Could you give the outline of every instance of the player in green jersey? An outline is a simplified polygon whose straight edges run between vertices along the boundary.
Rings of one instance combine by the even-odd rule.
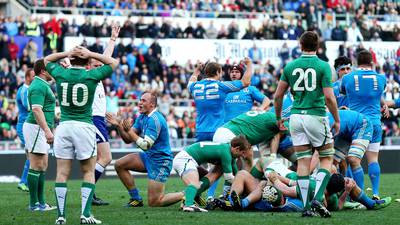
[[[274,103],[279,126],[282,130],[286,129],[281,118],[283,97],[289,87],[294,99],[293,105],[290,118],[290,131],[298,161],[298,185],[304,206],[303,216],[313,216],[311,207],[324,217],[331,217],[330,213],[321,203],[324,191],[329,180],[330,174],[329,169],[331,168],[334,153],[332,135],[325,109],[325,103],[335,120],[333,127],[335,134],[339,134],[340,123],[336,100],[332,89],[331,80],[331,70],[329,64],[319,59],[316,54],[319,42],[319,37],[315,32],[307,31],[300,38],[300,43],[303,54],[302,56],[286,65],[276,90]],[[310,206],[308,194],[309,180],[309,171],[313,147],[319,152],[321,166],[316,177],[317,189]]]
[[[275,114],[267,111],[249,111],[236,117],[219,128],[217,130],[213,138],[213,142],[222,143],[228,143],[233,138],[239,135],[244,135],[251,145],[259,145],[259,150],[261,155],[267,155],[268,153],[265,148],[268,144],[270,148],[269,156],[276,157],[277,151],[292,162],[296,161],[293,148],[290,146],[286,146],[289,148],[281,149],[279,145],[280,141],[284,140],[284,136],[289,132],[285,131],[280,131],[277,125],[277,122]],[[248,158],[247,169],[249,172],[253,165],[251,156]]]
[[[44,193],[45,171],[47,170],[48,160],[48,151],[54,139],[52,131],[54,125],[55,97],[48,82],[52,80],[51,76],[46,72],[43,59],[35,61],[34,67],[35,77],[28,90],[28,98],[29,106],[31,110],[23,126],[23,132],[26,143],[25,147],[28,151],[30,162],[30,168],[27,176],[30,198],[29,210],[33,211],[44,211],[56,209],[45,203]]]
[[[80,162],[83,180],[81,191],[82,203],[82,207],[80,220],[81,224],[99,224],[102,222],[94,218],[90,212],[92,199],[95,187],[94,182],[94,173],[96,161],[96,137],[95,128],[92,121],[92,106],[95,90],[99,81],[111,75],[114,68],[118,65],[118,61],[109,56],[91,52],[85,48],[81,47],[76,47],[69,52],[55,53],[44,58],[46,69],[56,81],[57,91],[61,109],[61,118],[60,123],[55,134],[54,152],[57,159],[57,174],[55,186],[55,190],[58,209],[58,218],[55,224],[62,224],[66,223],[65,215],[67,182],[74,157]],[[105,65],[91,70],[85,69],[91,59],[99,60]],[[66,57],[70,59],[72,67],[67,69],[55,62]]]
[[[203,189],[204,184],[199,179],[199,173],[197,169],[198,166],[203,163],[210,163],[221,166],[225,181],[231,183],[234,178],[235,166],[234,159],[247,153],[250,149],[250,145],[244,136],[239,136],[232,139],[232,141],[228,144],[209,142],[198,142],[187,147],[176,155],[173,161],[173,167],[174,169],[182,179],[187,186],[185,192],[185,202],[183,207],[183,211],[190,212],[207,212],[207,210],[198,207],[194,204],[194,200],[197,194],[199,189]]]

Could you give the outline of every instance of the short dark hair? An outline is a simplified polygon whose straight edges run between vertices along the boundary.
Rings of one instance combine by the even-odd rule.
[[[313,31],[306,31],[301,35],[300,40],[301,50],[304,51],[317,51],[319,46],[319,37],[317,33]]]
[[[83,67],[89,64],[90,59],[89,58],[83,59],[85,58],[76,57],[72,57],[74,58],[70,58],[70,61],[71,65],[75,66],[79,66]]]
[[[338,193],[344,190],[345,186],[345,181],[343,175],[338,173],[334,173],[336,174],[332,174],[327,185],[326,191],[327,189],[328,193],[333,194]]]
[[[234,147],[239,147],[240,151],[248,151],[246,150],[250,149],[251,145],[248,141],[244,135],[240,135],[238,136],[237,136],[231,140],[231,146]]]
[[[37,60],[36,60],[34,64],[34,71],[36,76],[40,75],[41,72],[47,68],[45,68],[44,59],[42,58]]]
[[[204,69],[206,77],[213,77],[217,75],[217,72],[222,70],[222,66],[219,64],[215,62],[210,62],[205,65],[205,69]]]
[[[371,65],[372,61],[372,55],[368,50],[362,49],[364,50],[359,51],[357,55],[357,64],[358,66],[363,65]]]
[[[352,63],[350,59],[348,57],[344,56],[340,56],[336,59],[335,59],[334,63],[334,67],[337,71],[338,67],[339,67],[343,65],[348,65],[348,64],[352,65]]]

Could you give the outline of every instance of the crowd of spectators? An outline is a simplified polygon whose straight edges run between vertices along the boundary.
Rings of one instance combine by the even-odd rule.
[[[373,15],[381,15],[383,19],[389,19],[400,12],[400,2],[391,0],[386,1],[380,0],[181,0],[177,1],[163,0],[64,0],[45,0],[41,1],[35,0],[25,0],[29,5],[38,6],[63,7],[68,8],[70,13],[76,11],[77,8],[94,9],[106,9],[108,14],[115,15],[141,15],[146,16],[150,15],[167,17],[172,16],[186,17],[191,16],[213,18],[220,17],[236,17],[235,12],[245,13],[244,17],[251,18],[258,17],[254,13],[265,14],[279,14],[283,12],[295,12],[300,13],[302,17],[313,17],[313,13],[321,12],[323,14],[332,12],[339,13],[345,13]],[[141,11],[153,11],[152,13]]]
[[[149,24],[144,23],[143,17],[138,17],[137,22],[129,17],[122,25],[120,36],[131,38],[153,38],[154,42],[150,45],[146,45],[144,41],[135,45],[133,41],[126,45],[118,43],[114,52],[114,57],[120,61],[120,66],[116,69],[111,78],[105,80],[104,84],[107,94],[107,112],[120,112],[126,117],[134,117],[139,113],[135,102],[144,90],[152,90],[160,94],[159,109],[166,117],[172,138],[192,138],[195,134],[195,125],[196,113],[193,113],[193,103],[186,87],[188,79],[193,71],[195,62],[189,61],[184,65],[166,63],[162,56],[162,49],[158,42],[158,38],[192,38],[269,39],[297,39],[306,30],[314,30],[320,33],[324,40],[348,40],[348,39],[377,41],[384,40],[395,40],[400,41],[400,29],[398,25],[391,31],[385,31],[379,26],[380,20],[374,20],[371,27],[362,27],[365,23],[361,20],[357,20],[349,27],[329,27],[322,31],[312,23],[307,27],[306,19],[288,23],[281,23],[279,18],[266,20],[260,28],[256,29],[250,23],[243,37],[238,37],[238,26],[233,21],[227,28],[223,27],[218,31],[214,26],[212,22],[203,28],[203,24],[190,25],[184,29],[173,26],[171,20],[164,19],[161,25],[155,20]],[[23,83],[25,72],[38,57],[38,45],[32,40],[22,47],[14,43],[15,35],[44,37],[44,55],[63,50],[63,39],[67,36],[83,36],[106,37],[110,36],[110,27],[106,19],[103,24],[91,22],[89,16],[83,24],[70,23],[66,20],[57,20],[54,16],[48,21],[44,21],[39,18],[31,17],[27,19],[23,17],[0,17],[0,140],[14,140],[16,136],[15,128],[18,112],[14,102],[18,87]],[[272,98],[283,67],[289,61],[299,56],[300,52],[298,47],[291,49],[285,44],[278,53],[281,59],[281,65],[272,65],[268,59],[256,59],[260,55],[256,46],[249,50],[248,54],[256,63],[252,84],[262,91],[267,97]],[[399,74],[400,48],[397,52],[397,60],[392,61],[388,59],[382,66],[375,61],[377,71],[387,74],[388,80],[388,90],[384,97],[388,100],[398,98],[400,79]],[[385,134],[395,136],[400,135],[397,111],[393,111],[392,117],[385,122]],[[338,55],[346,55],[353,59],[358,47],[348,47],[341,45]],[[93,51],[101,53],[105,48],[98,39],[93,45],[81,44]],[[323,41],[317,55],[323,60],[327,60],[325,53],[326,49]],[[227,80],[228,64],[233,62],[222,62]],[[118,138],[116,130],[110,129],[111,137]],[[343,4],[336,6],[325,6],[338,10]],[[156,1],[165,4],[175,4],[165,1]],[[22,56],[16,53],[22,48]],[[283,1],[293,3],[297,1]],[[153,1],[141,1],[149,3]],[[273,1],[281,4],[281,1]],[[53,3],[58,1],[47,1]],[[59,1],[64,3],[69,1]]]

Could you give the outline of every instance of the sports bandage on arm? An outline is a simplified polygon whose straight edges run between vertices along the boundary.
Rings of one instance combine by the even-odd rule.
[[[139,137],[136,141],[136,145],[140,148],[145,151],[151,148],[154,143],[154,141],[150,138],[147,136],[146,136],[143,138]]]
[[[234,177],[233,173],[224,173],[223,176],[224,174],[224,178],[226,182],[231,183],[233,182],[234,178]]]

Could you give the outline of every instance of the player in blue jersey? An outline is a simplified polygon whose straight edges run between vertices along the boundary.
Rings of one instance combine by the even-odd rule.
[[[225,99],[225,114],[224,123],[225,123],[236,117],[241,114],[251,110],[255,101],[261,104],[259,108],[261,110],[266,110],[270,104],[270,100],[255,87],[254,86],[250,86],[235,92],[228,93]],[[229,69],[229,74],[231,81],[234,81],[242,79],[244,72],[243,66],[235,64]],[[218,179],[210,188],[208,192],[208,199],[212,198],[218,185]]]
[[[357,62],[358,68],[343,77],[340,90],[342,93],[347,95],[350,109],[364,114],[371,122],[373,129],[372,139],[367,150],[366,155],[368,162],[368,172],[372,185],[374,198],[379,199],[380,167],[378,161],[378,156],[382,137],[381,118],[381,106],[385,106],[382,96],[386,86],[386,79],[384,75],[376,73],[372,68],[372,56],[370,52],[366,50],[362,50],[357,55]]]
[[[205,65],[199,64],[196,67],[188,83],[188,89],[195,101],[197,114],[196,125],[196,141],[212,141],[215,130],[224,124],[225,110],[224,103],[228,93],[238,91],[250,85],[252,73],[252,63],[249,58],[245,58],[244,63],[246,66],[246,71],[241,80],[229,81],[224,82],[220,81],[222,74],[222,68],[218,63],[210,62]],[[203,69],[203,67],[206,78],[202,80],[198,81],[198,77]]]
[[[364,188],[364,173],[363,169],[361,165],[361,161],[368,146],[371,140],[372,136],[372,125],[366,117],[362,114],[358,112],[350,110],[339,110],[340,123],[341,127],[339,134],[335,138],[334,146],[335,148],[335,154],[334,156],[335,164],[339,163],[347,158],[347,160],[351,167],[353,178],[359,187],[362,189]],[[332,114],[328,113],[330,124],[333,124],[334,120]]]
[[[294,101],[293,97],[289,91],[285,94],[285,95],[283,99],[282,108],[282,118],[285,119],[289,119],[291,114],[291,110],[293,106],[293,101]],[[276,107],[272,106],[269,111],[275,113],[275,108]]]
[[[336,59],[335,60],[334,65],[338,78],[333,84],[333,88],[334,94],[336,98],[338,107],[339,108],[343,106],[348,107],[349,103],[348,102],[347,96],[340,93],[340,86],[342,81],[342,77],[347,74],[351,72],[352,63],[350,59],[345,56],[341,56]]]
[[[35,74],[33,69],[28,69],[25,74],[25,81],[23,85],[18,89],[16,98],[18,110],[18,122],[16,127],[17,129],[17,133],[23,147],[25,148],[25,140],[23,134],[23,125],[28,115],[29,108],[28,99],[28,89],[30,84],[34,78]],[[27,177],[29,169],[30,163],[29,158],[27,158],[25,162],[23,171],[21,176],[21,180],[19,184],[18,185],[18,189],[22,190],[23,191],[29,191],[29,188],[27,186]]]
[[[270,104],[270,100],[255,87],[253,86],[249,86],[237,92],[232,92],[227,95],[225,101],[225,122],[227,122],[234,118],[243,113],[251,110],[255,101],[261,104],[258,108],[260,111],[267,110]],[[229,74],[231,81],[239,80],[242,78],[244,71],[243,66],[235,64],[230,67]]]
[[[115,169],[121,181],[127,189],[130,196],[130,200],[126,207],[139,207],[143,206],[143,202],[130,171],[142,172],[146,172],[149,179],[148,186],[148,205],[152,207],[157,207],[170,205],[180,201],[183,197],[183,192],[164,194],[165,184],[169,176],[172,169],[173,155],[170,147],[168,127],[165,119],[161,113],[156,110],[157,104],[157,98],[153,93],[146,92],[141,97],[139,104],[140,115],[135,121],[132,128],[132,119],[124,119],[118,118],[109,113],[106,114],[106,118],[112,125],[116,126],[121,136],[125,143],[134,143],[145,152],[131,153],[117,160],[115,164]]]

